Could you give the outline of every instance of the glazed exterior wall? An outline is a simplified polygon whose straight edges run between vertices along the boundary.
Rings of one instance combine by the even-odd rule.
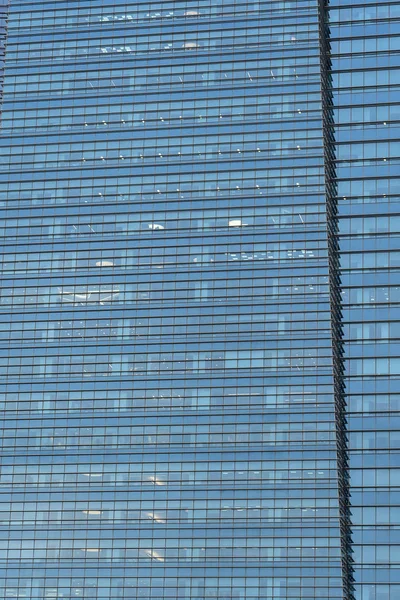
[[[339,228],[343,318],[343,346],[345,362],[345,386],[349,442],[352,526],[355,593],[357,600],[396,600],[400,593],[400,538],[398,528],[400,512],[398,495],[399,477],[400,410],[399,281],[400,255],[398,241],[400,223],[399,214],[399,132],[400,109],[399,98],[400,2],[360,2],[352,7],[342,0],[330,0],[331,57],[333,83],[335,159]]]
[[[5,56],[6,43],[7,27],[8,5],[9,4],[8,0],[0,0],[0,123],[1,121],[1,107],[3,95],[4,70]]]
[[[2,557],[5,598],[145,598],[294,599],[343,598],[336,404],[326,196],[326,155],[319,3],[315,2],[200,1],[149,3],[98,1],[11,2],[0,167],[4,283],[1,294],[1,362],[3,422],[3,462],[1,474]]]

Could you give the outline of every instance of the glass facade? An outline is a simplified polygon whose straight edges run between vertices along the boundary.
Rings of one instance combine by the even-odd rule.
[[[396,235],[396,161],[396,55],[399,2],[370,4],[354,9],[337,0],[329,8],[316,0],[160,0],[156,2],[112,0],[10,1],[0,157],[0,217],[3,284],[0,294],[0,387],[2,463],[0,475],[0,598],[247,600],[393,600],[398,597],[396,527],[396,476],[398,349],[396,345]],[[349,491],[347,454],[353,487]],[[350,538],[350,499],[353,525]]]
[[[400,475],[400,344],[400,281],[399,276],[400,258],[399,245],[400,221],[399,213],[400,101],[400,1],[359,2],[353,7],[343,0],[330,0],[333,87],[335,111],[336,166],[342,277],[344,348],[346,362],[345,379],[348,410],[349,445],[351,476],[352,529],[354,572],[357,600],[394,600],[400,597],[400,514],[399,497]]]
[[[0,119],[1,117],[1,108],[3,93],[4,70],[5,54],[5,47],[7,28],[6,30],[7,20],[7,16],[8,0],[0,0]]]

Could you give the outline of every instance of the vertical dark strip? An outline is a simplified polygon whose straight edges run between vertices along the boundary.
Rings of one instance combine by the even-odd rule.
[[[340,251],[338,239],[338,216],[336,170],[335,135],[330,52],[330,43],[329,12],[327,8],[330,0],[319,0],[320,29],[321,85],[322,89],[324,145],[326,197],[329,259],[330,297],[331,306],[335,407],[337,446],[339,502],[342,551],[342,568],[344,600],[354,600],[354,585],[352,551],[349,466],[348,456],[347,411],[344,376],[342,312],[340,268]]]

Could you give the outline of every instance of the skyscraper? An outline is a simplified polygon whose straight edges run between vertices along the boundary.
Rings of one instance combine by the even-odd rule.
[[[361,2],[353,6],[342,0],[331,0],[330,9],[333,104],[335,109],[336,192],[338,200],[343,308],[343,348],[346,361],[344,375],[346,397],[350,456],[352,531],[355,590],[356,600],[393,600],[400,597],[400,568],[399,503],[400,469],[399,378],[400,374],[399,319],[400,284],[399,277],[400,258],[399,247],[399,158],[400,154],[399,133],[400,108],[399,99],[400,2]]]
[[[399,254],[396,250],[398,180],[398,58],[400,1],[350,7],[344,1],[178,0],[136,3],[119,0],[13,1],[9,4],[0,160],[0,206],[2,217],[1,361],[2,443],[0,550],[4,598],[246,600],[395,600],[400,592],[398,524],[398,348]]]

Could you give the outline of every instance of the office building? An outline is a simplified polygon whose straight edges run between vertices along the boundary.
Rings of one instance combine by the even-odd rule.
[[[244,600],[394,600],[400,593],[400,545],[398,541],[398,337],[399,256],[397,239],[399,80],[400,2],[364,2],[354,7],[341,0],[267,0],[168,0],[153,2],[118,0],[9,0],[0,156],[0,201],[2,237],[1,341],[0,358],[2,430],[0,578],[3,598]]]
[[[394,600],[400,596],[399,477],[399,445],[400,437],[399,410],[400,390],[399,303],[400,297],[399,274],[400,261],[399,244],[399,127],[400,115],[399,96],[400,2],[360,2],[352,6],[342,0],[330,0],[330,36],[333,76],[332,80],[336,147],[336,189],[340,222],[340,258],[342,278],[344,356],[345,360],[344,383],[346,392],[351,485],[351,509],[355,594],[357,600]]]

